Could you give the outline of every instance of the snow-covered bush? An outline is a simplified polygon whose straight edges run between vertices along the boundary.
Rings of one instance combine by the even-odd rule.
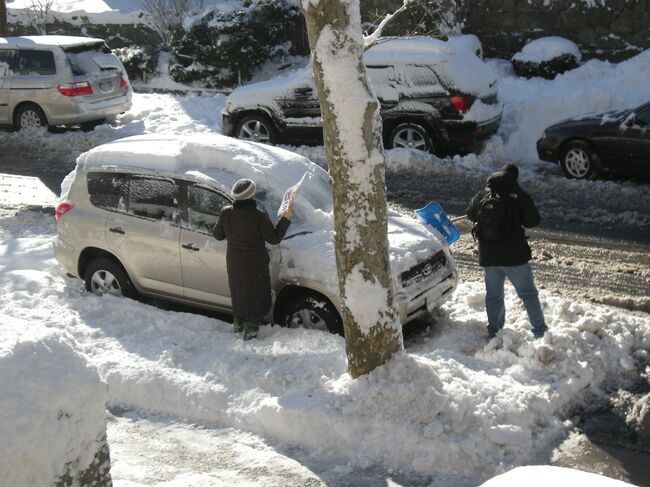
[[[144,80],[147,76],[155,74],[157,61],[157,53],[151,48],[144,48],[137,46],[130,46],[112,50],[113,52],[120,60],[124,66],[130,79],[132,80],[137,79]]]
[[[106,440],[106,420],[105,403],[108,397],[107,385],[101,381],[96,369],[88,364],[87,359],[77,352],[75,340],[67,333],[6,315],[0,315],[0,439],[0,458],[1,486],[42,486],[69,485],[98,487],[111,485],[109,452]]]
[[[249,80],[260,65],[270,58],[288,53],[292,46],[291,39],[297,24],[299,13],[297,6],[289,0],[278,0],[265,3],[252,3],[246,9],[232,13],[223,14],[213,9],[186,25],[186,29],[177,33],[172,40],[171,51],[177,62],[171,67],[170,73],[175,81],[185,83],[197,82],[207,87],[228,87]]]
[[[573,42],[565,38],[553,36],[536,39],[525,45],[522,51],[515,54],[512,59],[513,68],[517,75],[529,78],[536,77],[542,77],[548,79],[553,79],[559,74],[576,68],[580,64],[582,57],[581,53],[577,45]]]

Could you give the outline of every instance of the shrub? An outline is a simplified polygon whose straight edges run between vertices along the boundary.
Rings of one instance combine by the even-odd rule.
[[[570,54],[563,54],[547,61],[537,62],[531,62],[521,61],[514,59],[512,61],[514,71],[519,76],[528,78],[537,77],[541,77],[547,79],[554,79],[557,75],[576,68],[580,65],[574,55]]]
[[[286,0],[279,0],[263,4],[251,3],[246,9],[233,13],[223,14],[210,10],[187,29],[179,31],[172,38],[171,51],[177,62],[171,67],[170,74],[175,81],[186,83],[198,82],[207,87],[214,88],[232,86],[250,79],[256,69],[265,61],[275,56],[288,53],[292,45],[291,40],[300,17],[298,8]]]
[[[120,60],[124,66],[128,75],[131,80],[136,79],[144,80],[145,76],[155,74],[157,66],[157,52],[152,48],[143,48],[136,46],[131,46],[127,47],[115,49],[112,51]]]

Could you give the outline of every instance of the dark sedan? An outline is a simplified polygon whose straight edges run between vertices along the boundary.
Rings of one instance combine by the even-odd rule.
[[[650,101],[634,109],[585,115],[557,123],[547,128],[537,143],[537,152],[541,160],[558,163],[566,177],[578,179],[592,178],[602,171],[616,171],[639,174],[650,174]]]

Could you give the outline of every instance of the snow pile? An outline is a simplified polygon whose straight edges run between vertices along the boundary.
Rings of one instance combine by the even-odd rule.
[[[533,341],[524,310],[511,288],[506,295],[508,314],[506,328],[495,341],[486,342],[483,286],[479,283],[462,283],[453,297],[436,316],[436,329],[385,366],[354,382],[346,373],[345,344],[343,338],[312,330],[263,327],[258,340],[246,343],[231,332],[231,325],[204,316],[166,311],[126,299],[96,296],[80,291],[82,283],[66,279],[51,254],[50,243],[56,226],[44,217],[4,215],[0,243],[11,250],[12,259],[4,261],[0,274],[0,312],[13,314],[26,321],[19,327],[30,330],[38,323],[71,333],[107,383],[112,402],[189,419],[237,427],[311,450],[316,454],[364,467],[380,464],[388,468],[430,475],[483,479],[508,467],[532,462],[534,455],[550,447],[565,431],[562,415],[571,407],[603,398],[607,387],[637,378],[636,369],[647,367],[650,347],[650,321],[647,314],[635,314],[603,306],[577,302],[542,292],[541,298],[551,332],[541,340]]]
[[[74,349],[79,347],[72,337],[63,331],[64,326],[49,328],[40,325],[38,317],[33,317],[29,322],[0,313],[0,427],[0,468],[3,485],[14,486],[41,485],[55,485],[65,474],[74,478],[93,466],[107,473],[108,463],[99,466],[96,456],[104,445],[106,430],[105,410],[104,405],[107,399],[106,386],[99,378],[96,370]],[[10,286],[13,294],[28,299],[36,289],[32,286],[23,287],[19,282],[2,280]],[[24,270],[20,273],[27,278],[30,270]],[[103,461],[108,462],[107,453]]]
[[[507,473],[491,479],[479,487],[519,487],[523,485],[527,487],[547,487],[550,485],[559,485],[563,486],[574,485],[596,487],[631,487],[631,484],[599,475],[566,468],[548,466],[529,466],[514,469]]]
[[[564,55],[573,55],[578,63],[582,60],[582,56],[578,47],[574,42],[562,37],[552,36],[535,39],[525,45],[521,52],[517,53],[513,56],[513,60],[528,63],[540,63],[551,60]]]

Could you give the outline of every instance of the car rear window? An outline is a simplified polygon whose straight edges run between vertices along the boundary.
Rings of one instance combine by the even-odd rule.
[[[87,178],[88,186],[88,191],[91,203],[95,206],[101,208],[125,211],[125,205],[123,196],[127,175],[123,174],[109,173],[89,173]]]
[[[157,220],[161,220],[175,222],[178,216],[178,187],[174,181],[168,179],[133,176],[128,183],[127,213],[137,216]]]
[[[119,60],[104,43],[99,44],[78,46],[65,49],[66,57],[72,69],[73,75],[78,76],[100,73],[101,71],[121,70],[122,66]]]
[[[54,56],[51,51],[37,50],[18,50],[14,60],[12,70],[15,75],[23,75],[27,76],[42,75],[56,75],[56,70]]]

